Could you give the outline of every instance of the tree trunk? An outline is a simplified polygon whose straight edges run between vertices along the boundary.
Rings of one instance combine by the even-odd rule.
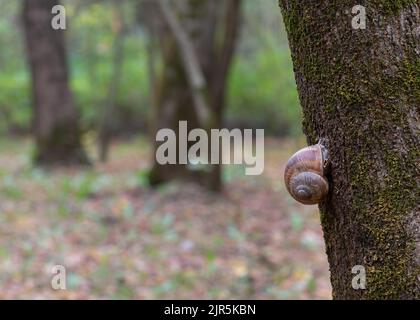
[[[89,162],[81,144],[80,133],[78,122],[78,115],[69,86],[64,34],[65,30],[54,30],[51,25],[52,16],[51,9],[58,2],[51,0],[25,0],[23,7],[23,18],[29,64],[32,76],[33,112],[33,127],[36,143],[36,149],[35,163],[42,165],[62,165],[85,164]]]
[[[333,297],[337,299],[411,299],[420,298],[420,58],[420,12],[419,1],[390,2],[380,1],[360,1],[366,6],[367,26],[365,30],[351,28],[353,1],[339,1],[281,0],[280,4],[291,48],[297,85],[304,114],[304,130],[309,144],[316,143],[319,138],[326,139],[331,161],[331,167],[329,176],[330,190],[328,198],[320,205],[321,219],[330,267]],[[366,271],[366,290],[355,290],[352,286],[352,267],[362,265]]]
[[[217,0],[197,1],[174,1],[171,9],[178,19],[193,45],[194,52],[205,80],[204,96],[206,104],[210,110],[210,122],[203,124],[197,109],[197,93],[193,90],[183,54],[175,33],[166,25],[159,25],[156,31],[159,35],[163,68],[156,80],[155,87],[155,105],[157,109],[154,114],[153,138],[160,128],[169,128],[178,133],[178,122],[184,120],[188,122],[188,130],[201,127],[205,129],[220,128],[224,106],[226,80],[236,41],[239,22],[240,0]],[[151,184],[157,184],[174,179],[185,179],[199,182],[213,190],[219,190],[221,186],[221,174],[220,165],[209,165],[209,170],[191,170],[190,165],[160,165],[155,161],[150,176]],[[155,141],[155,150],[160,146]]]

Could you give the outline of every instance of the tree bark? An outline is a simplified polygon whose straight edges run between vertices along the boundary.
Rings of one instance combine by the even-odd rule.
[[[356,4],[352,1],[308,1],[281,0],[280,5],[288,34],[292,54],[297,85],[304,114],[304,130],[309,144],[315,144],[320,137],[326,139],[332,165],[329,174],[330,192],[328,197],[320,206],[321,220],[330,268],[334,299],[420,299],[420,19],[419,1],[359,1],[366,7],[367,29],[353,29],[351,9]],[[356,290],[352,288],[352,268],[356,265],[362,265],[366,271],[366,290]]]
[[[28,58],[32,77],[33,113],[33,127],[36,143],[36,150],[35,163],[42,165],[62,165],[85,164],[89,162],[81,144],[78,116],[72,93],[69,87],[68,72],[64,35],[65,30],[54,30],[50,24],[53,17],[50,9],[59,2],[51,0],[25,0],[23,7],[23,18]]]
[[[162,60],[162,71],[157,77],[155,85],[155,104],[153,137],[160,128],[169,128],[177,131],[179,121],[187,120],[189,130],[196,128],[213,129],[220,128],[224,109],[225,87],[231,60],[233,55],[238,32],[241,0],[218,0],[196,1],[186,0],[172,2],[171,12],[178,20],[182,28],[181,32],[177,32],[179,26],[171,20],[167,13],[161,11],[161,21],[167,20],[166,25],[160,25],[157,31],[159,35]],[[209,170],[191,170],[188,165],[161,165],[155,162],[150,175],[150,180],[153,185],[179,178],[196,181],[214,190],[219,190],[221,186],[221,174],[220,165],[209,165]],[[204,77],[204,83],[197,81],[197,74]],[[195,64],[191,65],[191,60],[195,60],[199,66],[198,71]],[[185,57],[194,53],[194,59]],[[155,150],[160,146],[155,141]]]

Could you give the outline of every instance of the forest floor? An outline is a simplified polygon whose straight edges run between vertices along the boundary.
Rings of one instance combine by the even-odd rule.
[[[302,146],[303,142],[266,138],[264,175],[246,177],[242,166],[224,166],[225,187],[222,194],[212,194],[194,185],[172,183],[154,190],[147,187],[146,172],[152,157],[146,140],[142,137],[113,144],[111,158],[106,164],[96,164],[92,169],[62,169],[51,172],[33,168],[30,163],[32,147],[30,141],[23,139],[0,140],[0,299],[91,299],[95,298],[126,299],[331,299],[329,273],[317,207],[299,205],[287,195],[282,179],[284,164],[289,155]],[[66,268],[67,290],[54,290],[51,286],[54,265],[62,265]]]

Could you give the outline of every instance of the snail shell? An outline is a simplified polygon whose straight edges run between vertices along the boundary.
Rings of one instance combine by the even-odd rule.
[[[320,144],[316,144],[302,149],[295,153],[288,161],[285,170],[284,177],[287,190],[295,200],[304,204],[315,204],[319,203],[326,198],[329,189],[328,182],[325,174],[328,158],[327,150]]]

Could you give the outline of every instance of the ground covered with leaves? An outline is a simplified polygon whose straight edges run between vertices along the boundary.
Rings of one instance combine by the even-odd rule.
[[[331,299],[328,268],[317,206],[300,206],[288,196],[282,181],[283,168],[288,156],[302,146],[302,142],[266,139],[265,170],[262,176],[245,176],[242,166],[224,166],[225,187],[222,194],[212,194],[195,185],[172,183],[153,190],[147,186],[146,174],[152,157],[146,139],[139,138],[113,144],[109,163],[97,164],[91,169],[64,169],[49,171],[33,168],[30,161],[32,146],[28,140],[12,139],[0,141],[0,299],[105,299]],[[66,268],[67,290],[54,290],[51,286],[53,265],[62,265]]]

